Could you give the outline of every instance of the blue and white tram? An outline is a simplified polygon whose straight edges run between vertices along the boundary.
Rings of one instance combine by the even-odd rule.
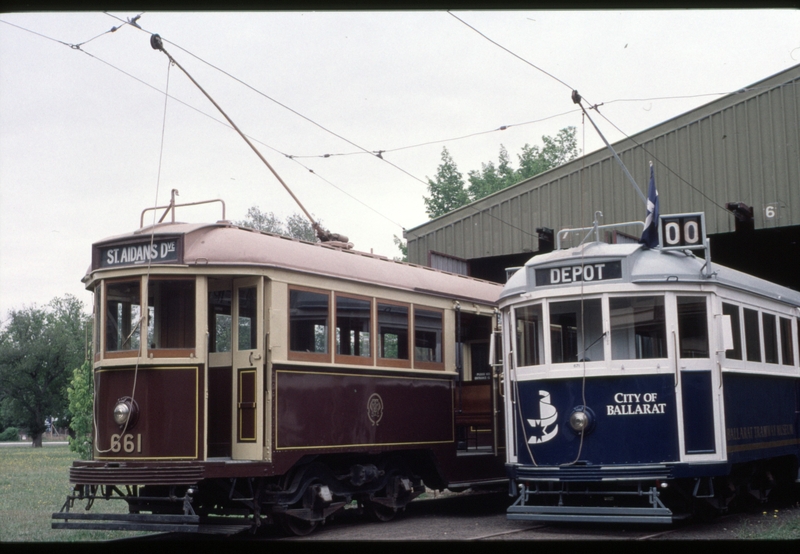
[[[765,500],[771,490],[789,490],[800,478],[800,292],[704,261],[689,250],[694,247],[707,248],[702,213],[661,217],[659,248],[648,249],[639,244],[608,244],[598,240],[534,257],[510,278],[501,296],[507,437],[507,468],[515,501],[508,511],[509,519],[545,521],[644,521],[668,523],[689,514],[725,511],[736,498]]]

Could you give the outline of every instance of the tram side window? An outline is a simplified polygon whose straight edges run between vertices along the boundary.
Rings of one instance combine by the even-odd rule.
[[[423,364],[439,364],[443,363],[442,354],[443,312],[416,308],[414,312],[414,354],[415,362],[420,362]]]
[[[195,348],[195,280],[150,280],[148,286],[148,305],[150,313],[148,324],[148,342],[150,348]]]
[[[395,360],[409,360],[409,311],[408,306],[403,306],[378,302],[377,305],[379,358]]]
[[[327,294],[301,290],[290,290],[290,350],[297,352],[322,353],[328,353],[329,298]]]
[[[549,308],[552,363],[565,363],[583,361],[596,361],[604,359],[602,338],[603,334],[601,299],[590,299],[551,303]]]
[[[782,364],[792,366],[795,364],[794,359],[794,355],[793,340],[791,330],[791,319],[780,317],[781,348]]]
[[[764,342],[765,363],[777,364],[779,363],[778,356],[778,339],[776,323],[776,316],[772,314],[762,313],[762,318]]]
[[[708,325],[706,303],[705,297],[677,297],[680,354],[680,358],[709,358]]]
[[[663,296],[649,296],[647,297],[632,297],[610,298],[610,315],[612,360],[663,358],[667,358],[665,304]]]
[[[725,352],[725,357],[729,359],[742,360],[742,342],[740,320],[740,308],[734,304],[722,303],[722,309],[723,315],[729,315],[731,318],[731,322],[734,348]]]
[[[336,295],[336,355],[343,355],[364,357],[371,358],[371,301],[368,300]]]
[[[543,312],[541,303],[535,305],[522,307],[515,310],[516,333],[517,363],[518,366],[525,366],[540,365],[542,361],[541,346],[543,342]]]
[[[758,312],[755,310],[744,308],[745,339],[746,353],[747,361],[756,362],[761,362],[761,339]]]
[[[210,351],[218,353],[227,352],[231,352],[232,330],[232,314],[231,310],[232,296],[231,290],[209,291],[208,308],[209,320],[208,327],[210,332],[209,343]]]
[[[106,283],[106,351],[110,352],[119,351],[138,350],[140,345],[140,319],[141,313],[140,280],[125,282]]]

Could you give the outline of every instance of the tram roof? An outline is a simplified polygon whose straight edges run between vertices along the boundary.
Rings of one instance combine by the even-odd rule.
[[[212,224],[167,223],[141,229],[135,232],[107,238],[93,244],[95,248],[119,244],[123,246],[152,235],[155,239],[179,236],[183,239],[183,266],[251,266],[277,268],[304,273],[324,276],[459,299],[496,305],[503,286],[498,284],[431,268],[397,261],[378,255],[340,248],[322,243],[313,243],[271,233],[262,232],[222,221]],[[91,266],[83,281],[88,283],[101,268]]]
[[[712,262],[710,278],[703,275],[705,260],[694,255],[691,251],[675,250],[648,249],[639,244],[609,244],[601,242],[592,242],[579,247],[559,250],[533,257],[525,265],[524,269],[516,272],[506,284],[500,296],[500,300],[536,290],[535,268],[541,269],[597,263],[616,260],[626,260],[622,268],[622,282],[639,283],[667,283],[671,282],[715,284],[723,287],[740,290],[800,307],[800,292],[742,272]],[[552,290],[565,285],[549,285],[547,289]]]

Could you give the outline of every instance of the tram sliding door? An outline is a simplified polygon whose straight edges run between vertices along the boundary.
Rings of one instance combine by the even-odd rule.
[[[264,312],[264,284],[262,276],[233,280],[232,317],[232,349],[233,353],[232,392],[232,423],[231,458],[235,460],[261,460],[263,456],[264,414],[264,334],[263,330]]]
[[[677,390],[681,408],[681,459],[687,461],[725,460],[723,429],[722,403],[719,372],[716,365],[715,348],[711,346],[717,343],[716,329],[710,329],[708,298],[703,296],[685,296],[677,295],[676,299],[678,336],[675,342],[678,369]]]

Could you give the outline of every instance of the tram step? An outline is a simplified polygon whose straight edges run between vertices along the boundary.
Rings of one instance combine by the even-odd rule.
[[[547,506],[512,505],[507,511],[507,519],[512,520],[538,521],[600,522],[639,523],[652,523],[671,524],[673,520],[673,514],[669,509],[663,508],[609,507]]]
[[[130,531],[165,532],[199,532],[199,516],[176,515],[170,514],[114,514],[92,513],[60,512],[52,514],[51,528],[57,529],[125,530]]]

